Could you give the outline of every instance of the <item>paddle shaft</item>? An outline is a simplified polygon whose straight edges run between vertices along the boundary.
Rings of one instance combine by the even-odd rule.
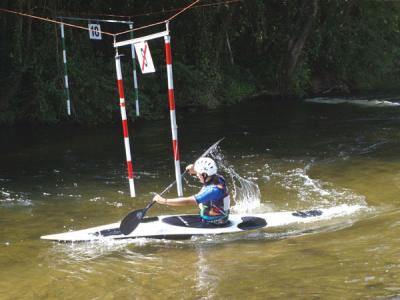
[[[142,209],[133,211],[128,214],[121,222],[120,227],[121,232],[126,235],[131,233],[139,224],[143,219],[148,210],[157,202],[153,200],[149,203],[148,203],[146,207]],[[222,138],[215,143],[206,150],[200,157],[203,157],[209,154],[224,138]],[[176,182],[177,181],[174,181],[160,193],[160,197],[162,195],[170,189]],[[182,178],[187,171],[187,170],[185,170],[181,175]]]
[[[143,218],[144,216],[144,215],[147,211],[149,209],[157,202],[153,200],[153,201],[148,204],[143,210]],[[161,196],[169,190],[176,182],[176,180],[173,182],[167,187],[159,194]],[[181,179],[187,171],[186,169],[181,175]]]

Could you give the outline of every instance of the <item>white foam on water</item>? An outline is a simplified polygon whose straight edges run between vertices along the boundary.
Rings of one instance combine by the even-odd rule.
[[[82,195],[78,194],[69,194],[59,193],[55,196],[59,197],[63,197],[78,198],[82,198]]]
[[[294,204],[286,203],[290,206],[294,205],[294,209],[308,209],[311,207],[329,207],[344,204],[355,204],[366,205],[365,196],[357,194],[353,191],[349,189],[335,186],[331,183],[315,178],[311,178],[308,172],[312,165],[312,163],[302,167],[295,167],[294,169],[282,170],[277,171],[267,164],[265,165],[266,175],[273,181],[275,185],[279,186],[284,190],[295,196],[296,197],[287,197],[292,199],[287,201],[294,201]]]
[[[96,196],[98,197],[90,198],[89,201],[92,202],[103,201],[105,198],[106,197]]]
[[[123,205],[122,203],[114,201],[114,202],[105,201],[107,202],[105,203],[110,206],[118,207],[122,207]]]
[[[388,99],[355,99],[337,98],[318,97],[314,98],[310,98],[303,100],[306,102],[324,104],[350,104],[362,106],[377,107],[395,107],[400,106],[400,103],[398,102],[389,101]]]
[[[164,240],[158,240],[145,238],[127,239],[123,239],[117,240],[104,237],[94,241],[71,243],[55,243],[52,250],[55,256],[60,256],[62,253],[65,260],[79,262],[94,260],[99,257],[122,251],[126,252],[126,255],[134,257],[137,259],[143,259],[143,257],[139,254],[130,250],[128,246],[132,246],[142,247],[149,244],[160,243],[166,244],[171,242]],[[146,256],[145,259],[152,259]]]
[[[31,206],[33,202],[29,199],[27,194],[22,192],[19,193],[7,190],[5,188],[1,188],[0,191],[0,205],[11,206],[17,205],[20,206]]]

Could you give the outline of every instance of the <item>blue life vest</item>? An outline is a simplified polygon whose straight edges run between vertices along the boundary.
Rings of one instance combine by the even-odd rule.
[[[213,175],[217,178],[212,178],[209,182],[205,184],[198,194],[194,196],[199,206],[200,210],[200,215],[203,221],[210,223],[217,224],[224,224],[228,221],[230,205],[230,197],[226,185],[225,180],[222,176],[218,175]]]

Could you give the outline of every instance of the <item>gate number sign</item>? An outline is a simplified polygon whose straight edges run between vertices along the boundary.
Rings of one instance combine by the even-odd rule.
[[[93,24],[89,23],[88,26],[89,31],[89,35],[90,39],[101,40],[102,38],[101,32],[101,28],[100,24]]]

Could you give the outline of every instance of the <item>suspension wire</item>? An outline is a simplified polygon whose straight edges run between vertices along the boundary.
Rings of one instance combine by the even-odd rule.
[[[116,32],[117,37],[118,35],[122,35],[133,31],[137,31],[142,29],[152,27],[158,25],[167,23],[172,20],[185,11],[191,8],[196,4],[202,0],[197,0],[195,1],[186,7],[182,9],[177,13],[171,17],[163,21],[162,21],[148,25],[132,29],[117,33]]]
[[[167,20],[168,21],[170,21],[175,18],[179,15],[192,7],[199,2],[201,1],[199,0],[197,0],[188,6],[179,11],[174,15]]]
[[[48,18],[41,17],[24,13],[14,11],[2,8],[0,8],[0,12],[1,11],[18,15],[26,17],[28,17],[39,20],[52,23],[59,24],[59,25],[63,24],[66,26],[78,29],[87,30],[85,31],[90,31],[90,29],[89,28],[73,24],[67,23],[60,21],[55,20]],[[114,36],[115,36],[115,34],[103,31],[101,32],[105,34],[105,35]]]
[[[144,13],[140,14],[132,15],[126,15],[106,14],[92,14],[95,16],[106,17],[110,17],[125,18],[130,19],[136,17],[143,17],[147,16],[163,14],[164,13],[175,12],[179,11],[184,8],[176,8],[172,9],[164,10],[161,11]],[[196,7],[192,7],[192,9],[205,7],[216,6],[224,4],[228,4],[240,2],[242,2],[245,0],[227,0],[229,1],[224,1],[212,3],[196,5]],[[90,14],[79,14],[82,16],[90,16]]]
[[[136,31],[155,26],[168,23],[187,10],[195,8],[214,6],[222,4],[227,4],[232,3],[243,2],[243,0],[230,0],[221,2],[205,4],[194,6],[202,0],[196,0],[189,5],[183,8],[179,9],[173,9],[164,11],[156,12],[152,12],[135,16],[149,16],[147,15],[158,14],[168,12],[178,11],[177,13],[165,20],[132,29],[117,33],[113,33],[102,31],[103,34],[114,37],[125,34],[131,32]],[[90,31],[90,29],[86,27],[81,26],[52,19],[45,17],[41,17],[25,13],[9,10],[4,8],[0,8],[0,11],[10,13],[43,21],[58,24],[63,24],[68,27],[79,29],[87,31]],[[130,18],[135,17],[133,16],[129,16],[107,15],[97,15],[100,16],[110,16],[126,18]]]
[[[126,24],[130,25],[134,23],[132,21],[116,20],[111,20],[92,18],[73,17],[71,17],[60,16],[55,18],[63,20],[86,21],[90,21],[104,23],[113,23]]]
[[[132,29],[131,29],[121,32],[114,34],[117,36],[132,32],[144,29],[167,23],[167,20],[162,20],[164,21],[161,21],[147,25],[139,27]],[[201,0],[197,0],[199,1]]]

